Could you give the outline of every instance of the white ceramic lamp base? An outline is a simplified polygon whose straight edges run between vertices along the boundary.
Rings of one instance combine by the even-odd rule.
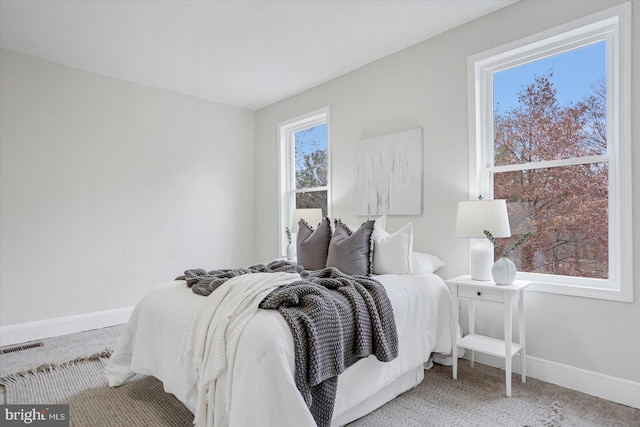
[[[472,280],[484,281],[488,281],[492,280],[492,274],[491,270],[493,262],[493,249],[487,245],[478,243],[472,246],[470,256],[470,275]]]

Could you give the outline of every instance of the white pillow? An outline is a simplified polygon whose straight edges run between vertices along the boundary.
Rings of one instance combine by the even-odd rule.
[[[376,229],[380,230],[385,231],[386,225],[386,215],[383,215],[375,219],[374,228],[374,233]]]
[[[413,274],[429,274],[433,273],[447,264],[436,256],[431,254],[418,252],[413,252],[412,256]],[[375,259],[375,252],[374,254],[374,261]]]
[[[374,230],[372,236],[372,238],[374,242],[387,236],[388,236],[388,234],[385,230],[386,224],[386,215],[383,215],[375,219],[374,226]],[[375,252],[375,247],[374,250]]]
[[[373,274],[409,274],[413,273],[412,262],[413,239],[412,224],[409,223],[391,235],[379,226],[379,222],[377,219],[374,226],[374,233]],[[380,221],[381,225],[385,221]]]

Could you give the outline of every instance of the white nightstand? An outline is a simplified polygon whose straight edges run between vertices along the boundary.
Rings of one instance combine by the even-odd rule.
[[[457,330],[458,320],[459,300],[469,300],[469,335],[459,339],[454,333],[452,354],[453,364],[453,378],[457,380],[457,347],[461,347],[471,351],[470,364],[472,368],[474,364],[474,351],[476,351],[504,358],[506,375],[506,396],[511,397],[512,356],[520,352],[522,383],[526,382],[525,345],[524,290],[533,282],[517,280],[511,285],[497,285],[492,281],[480,281],[472,280],[469,275],[462,275],[445,281],[451,290],[453,297],[453,331]],[[505,340],[475,334],[475,304],[478,301],[501,304],[504,306],[504,332]],[[512,322],[512,307],[515,302],[518,302],[519,344],[511,341],[513,323]]]

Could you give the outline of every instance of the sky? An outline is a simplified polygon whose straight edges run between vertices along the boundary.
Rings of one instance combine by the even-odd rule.
[[[521,90],[521,86],[533,82],[534,76],[546,75],[552,69],[554,74],[551,80],[556,90],[556,95],[560,105],[567,105],[573,101],[574,103],[584,98],[589,93],[591,84],[606,76],[606,42],[602,41],[597,43],[517,67],[499,72],[494,74],[494,109],[499,105],[499,111],[503,113],[518,104],[517,94]]]
[[[326,123],[310,128],[309,132],[300,133],[296,133],[296,142],[301,142],[303,145],[297,145],[296,149],[302,148],[300,151],[305,154],[318,150],[326,150],[327,146],[327,127]],[[310,146],[312,145],[307,146],[306,143],[315,140],[317,143],[317,145]]]

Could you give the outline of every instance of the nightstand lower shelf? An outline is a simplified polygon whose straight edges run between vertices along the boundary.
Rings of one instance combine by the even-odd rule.
[[[505,356],[505,341],[503,340],[476,334],[470,334],[457,341],[459,347],[492,355],[504,358]],[[522,344],[511,342],[511,357],[520,352],[522,348]]]

